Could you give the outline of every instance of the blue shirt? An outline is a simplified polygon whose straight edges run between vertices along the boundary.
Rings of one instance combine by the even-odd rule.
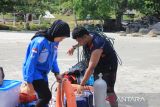
[[[47,75],[50,71],[59,73],[59,68],[57,62],[57,54],[58,42],[52,42],[48,41],[45,37],[35,37],[30,43],[27,50],[26,55],[23,66],[23,73],[24,81],[31,83],[33,82],[33,80],[43,79],[47,81],[48,81],[48,79]]]

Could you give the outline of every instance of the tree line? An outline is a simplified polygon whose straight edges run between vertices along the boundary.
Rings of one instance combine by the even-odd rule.
[[[111,15],[114,15],[116,20],[116,26],[118,30],[121,26],[121,23],[122,17],[124,13],[127,10],[136,10],[147,16],[148,15],[153,15],[159,18],[160,16],[160,4],[159,0],[1,0],[0,3],[0,11],[2,14],[9,13],[19,13],[25,15],[28,13],[33,13],[37,15],[44,14],[45,11],[48,10],[53,13],[57,13],[64,12],[68,10],[71,10],[74,15],[79,19],[86,19],[87,16],[90,15],[92,19],[95,19],[104,21],[111,17]]]

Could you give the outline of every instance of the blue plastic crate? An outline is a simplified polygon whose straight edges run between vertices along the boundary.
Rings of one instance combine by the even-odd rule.
[[[21,85],[22,82],[17,80],[4,80],[2,85],[0,87],[0,91],[4,91],[9,90],[19,85]]]
[[[0,87],[0,107],[16,107],[18,103],[19,97],[20,86],[22,82],[17,80],[4,80],[2,85]]]

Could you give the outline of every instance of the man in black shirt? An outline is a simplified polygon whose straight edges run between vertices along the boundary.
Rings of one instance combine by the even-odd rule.
[[[117,69],[118,65],[118,61],[116,53],[110,41],[103,37],[99,34],[94,32],[91,33],[87,31],[84,27],[75,27],[72,33],[73,39],[74,39],[79,43],[68,50],[68,54],[71,55],[73,54],[74,50],[77,46],[83,46],[84,54],[84,56],[87,62],[88,62],[88,66],[86,70],[85,74],[82,80],[78,89],[78,92],[81,92],[83,89],[83,87],[88,79],[91,75],[93,73],[95,81],[97,78],[98,80],[98,74],[101,73],[103,74],[103,79],[106,81],[107,85],[107,90],[106,90],[109,102],[110,102],[111,107],[118,107],[117,97],[114,90],[114,85],[115,85]]]

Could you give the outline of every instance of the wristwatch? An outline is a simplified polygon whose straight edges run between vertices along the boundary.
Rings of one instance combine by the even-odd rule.
[[[56,76],[59,75],[59,72],[54,72],[55,77]]]

